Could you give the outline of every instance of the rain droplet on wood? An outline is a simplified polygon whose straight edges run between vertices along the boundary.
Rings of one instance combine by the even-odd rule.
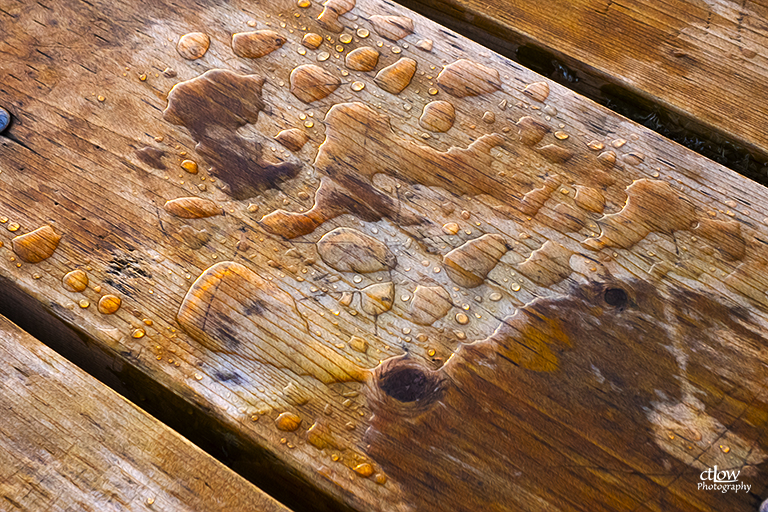
[[[391,309],[394,302],[395,287],[393,282],[387,283],[379,283],[371,285],[361,290],[361,306],[364,312],[372,316],[377,316]]]
[[[543,103],[548,97],[550,92],[550,88],[547,82],[537,82],[528,85],[523,92],[530,97],[536,101]]]
[[[441,133],[447,131],[453,126],[455,119],[455,109],[453,105],[446,101],[438,100],[428,103],[424,108],[424,110],[419,120],[420,126],[428,130]]]
[[[258,31],[235,33],[232,37],[232,48],[235,54],[240,57],[254,59],[263,57],[280,48],[284,45],[287,40],[285,37],[272,30],[258,30]]]
[[[345,59],[346,67],[352,70],[365,72],[373,70],[377,65],[379,58],[379,52],[372,47],[368,46],[360,47],[348,53]]]
[[[297,67],[290,73],[290,90],[298,99],[306,103],[310,103],[325,98],[337,89],[341,84],[340,78],[332,74],[326,70],[315,65],[309,64]]]
[[[408,58],[402,58],[395,63],[380,70],[374,78],[374,82],[382,89],[393,94],[398,94],[404,90],[410,83],[417,69],[417,64],[415,60]]]
[[[276,141],[291,151],[294,152],[301,150],[304,145],[308,142],[309,138],[307,134],[302,130],[294,128],[282,130],[275,137]]]
[[[450,294],[441,286],[430,286],[418,285],[414,291],[413,298],[411,302],[410,311],[411,320],[418,325],[430,325],[442,318],[446,315],[452,306]]]
[[[490,271],[496,266],[503,255],[508,251],[503,236],[496,234],[487,234],[470,241],[444,255],[443,261],[447,274],[452,281],[461,286],[471,288],[481,285]]]
[[[414,27],[413,22],[410,18],[401,16],[388,16],[374,15],[369,19],[376,31],[383,37],[392,41],[396,41],[412,33]]]
[[[58,246],[61,236],[57,234],[51,226],[45,225],[29,233],[17,236],[12,239],[12,246],[14,253],[27,263],[38,263],[52,256]]]
[[[501,90],[501,79],[498,71],[467,59],[460,59],[446,66],[438,75],[437,82],[444,90],[453,96],[460,98],[485,94]]]
[[[398,261],[385,244],[372,237],[352,228],[339,227],[324,235],[317,244],[318,253],[325,263],[337,271],[367,273],[393,269]]]
[[[323,40],[322,36],[318,34],[312,32],[305,34],[302,40],[302,44],[306,47],[312,49],[316,49],[322,44]]]
[[[178,217],[190,219],[210,217],[212,216],[223,215],[223,209],[214,202],[210,200],[197,197],[184,197],[167,201],[163,208],[169,213]]]
[[[177,52],[184,58],[190,60],[195,60],[204,56],[208,49],[210,44],[210,39],[207,34],[199,32],[192,32],[181,37],[177,45]]]
[[[88,277],[86,272],[80,269],[77,269],[65,274],[62,280],[63,287],[70,292],[82,292],[88,287]]]

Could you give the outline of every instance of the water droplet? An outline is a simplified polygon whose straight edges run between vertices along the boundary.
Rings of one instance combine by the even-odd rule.
[[[151,497],[146,500],[147,505],[151,505],[154,504],[155,500],[155,498],[153,497]]]
[[[103,314],[112,314],[116,312],[120,307],[121,303],[121,299],[114,295],[109,294],[104,296],[99,300],[98,307],[99,312]]]
[[[315,125],[314,124],[312,120],[308,120],[304,122],[304,126],[307,128],[311,128]]]
[[[489,299],[492,301],[497,301],[501,300],[503,294],[496,292],[490,294]]]
[[[360,38],[367,38],[370,34],[368,30],[364,28],[359,28],[356,33]]]
[[[104,102],[106,101],[106,97],[102,95],[99,95],[97,98],[98,101],[100,102]]]
[[[311,5],[311,1],[309,0],[298,0],[297,2],[297,6],[301,8],[309,8]]]
[[[81,299],[78,304],[82,308],[87,308],[90,306],[90,302],[89,301],[85,299]]]
[[[626,144],[627,141],[624,139],[616,139],[612,141],[611,145],[615,148],[619,148]]]
[[[88,277],[85,271],[79,269],[70,272],[65,275],[62,280],[62,283],[65,289],[71,292],[82,292],[87,288],[88,282]]]
[[[300,417],[296,414],[291,412],[283,412],[276,418],[275,423],[278,429],[284,431],[294,431],[298,429],[302,421]]]
[[[359,283],[362,282],[362,276],[358,275],[355,275],[353,278],[353,282],[355,283]]]
[[[521,288],[520,284],[513,282],[511,285],[511,289],[514,291],[519,291]]]
[[[324,51],[321,51],[317,56],[317,60],[321,62],[325,61],[329,59],[330,55],[328,52]]]
[[[198,172],[198,167],[197,163],[191,160],[185,160],[181,162],[181,167],[186,171],[191,174],[197,174]]]
[[[137,339],[141,338],[145,336],[145,330],[141,328],[138,328],[133,330],[131,335],[132,337]]]
[[[8,231],[15,232],[19,230],[20,229],[20,225],[14,221],[7,226]]]
[[[305,47],[312,49],[316,49],[322,44],[323,40],[322,36],[318,34],[314,33],[308,33],[303,36],[302,43]]]
[[[456,322],[462,325],[464,325],[468,323],[469,322],[469,318],[466,314],[462,313],[457,313],[455,317]]]
[[[402,50],[398,47],[397,46],[393,46],[391,49],[392,53],[396,54],[400,54]]]
[[[200,32],[192,32],[181,37],[177,45],[177,52],[184,58],[190,60],[198,59],[204,56],[208,49],[210,44],[210,39],[208,35]],[[144,73],[144,78],[141,80],[146,80],[146,76]]]
[[[567,133],[566,133],[562,131],[556,131],[554,134],[554,135],[557,139],[564,140],[570,137],[569,136]]]
[[[365,84],[364,83],[359,81],[356,81],[351,84],[351,89],[354,91],[358,92],[364,89],[365,88]]]
[[[354,471],[359,475],[364,478],[370,477],[374,471],[373,467],[368,463],[362,463],[354,467]]]
[[[352,37],[350,34],[346,34],[346,33],[339,36],[339,41],[342,43],[346,44],[351,42],[352,41]]]

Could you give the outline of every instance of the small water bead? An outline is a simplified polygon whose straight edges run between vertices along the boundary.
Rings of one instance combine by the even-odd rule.
[[[19,230],[20,229],[20,225],[17,223],[13,222],[7,225],[7,227],[8,231],[15,232]]]
[[[466,314],[462,313],[456,313],[455,318],[456,322],[462,325],[464,325],[468,323],[469,322],[469,318]]]
[[[433,87],[428,89],[428,94],[433,96],[438,94],[439,90],[436,88]]]
[[[365,87],[365,83],[358,81],[356,81],[351,84],[351,89],[356,92],[362,91]]]
[[[336,45],[335,48],[337,52],[343,52],[345,49],[343,45]]]
[[[321,62],[328,60],[330,58],[330,54],[328,52],[324,51],[322,52],[320,52],[317,57],[317,60]]]
[[[89,301],[85,299],[81,299],[78,304],[79,304],[80,307],[84,309],[89,307],[90,306],[90,302]]]
[[[353,282],[356,283],[361,283],[362,281],[362,276],[358,275],[355,275],[353,278]]]
[[[304,126],[307,128],[311,128],[315,125],[314,124],[312,120],[308,120],[304,122]]]
[[[307,52],[305,48],[300,48],[297,50],[298,54],[302,55],[306,55]]]
[[[303,8],[309,8],[311,5],[311,1],[309,0],[298,0],[297,5],[298,7]]]
[[[145,336],[145,330],[141,328],[138,328],[133,330],[131,336],[136,339],[137,339],[141,338]]]
[[[357,36],[361,38],[367,38],[370,34],[368,30],[364,28],[359,28],[356,32]]]
[[[398,47],[397,46],[393,46],[391,49],[392,53],[396,54],[400,54],[402,50]]]
[[[511,285],[511,289],[514,291],[519,291],[521,288],[520,284],[513,282]]]
[[[352,37],[350,34],[346,34],[346,33],[339,36],[339,41],[342,43],[346,44],[351,42],[352,41]]]
[[[564,140],[569,138],[569,135],[566,133],[562,131],[556,131],[554,134],[555,137],[560,140]]]

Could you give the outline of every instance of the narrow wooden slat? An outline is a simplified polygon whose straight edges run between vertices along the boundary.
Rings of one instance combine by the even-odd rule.
[[[0,424],[0,498],[3,510],[34,512],[68,510],[97,511],[222,511],[226,510],[287,511],[284,507],[236,474],[48,348],[4,318],[0,316],[0,409],[4,412]]]
[[[765,21],[766,6],[758,2],[667,0],[618,2],[611,0],[573,0],[559,3],[554,7],[540,3],[515,0],[406,0],[402,3],[449,25],[457,24],[474,37],[514,51],[521,45],[542,48],[583,72],[581,78],[615,85],[683,117],[682,126],[716,141],[724,137],[745,147],[764,163],[768,154],[768,140],[764,130],[767,109],[761,93],[768,69],[768,26]],[[577,85],[599,98],[604,94],[591,88],[598,84]],[[540,62],[543,67],[550,67],[550,62]]]
[[[0,101],[15,117],[0,146],[1,275],[30,300],[71,327],[85,339],[82,353],[105,355],[124,384],[207,420],[203,430],[219,432],[225,451],[243,454],[305,506],[323,510],[754,510],[768,493],[766,363],[768,196],[767,190],[399,6],[372,0],[300,4],[291,1],[137,5],[121,1],[84,4],[66,0],[53,5],[17,3],[4,10]],[[698,488],[703,473],[715,466],[734,471],[751,492],[725,493]]]

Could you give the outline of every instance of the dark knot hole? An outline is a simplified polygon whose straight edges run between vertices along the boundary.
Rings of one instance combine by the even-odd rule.
[[[625,307],[628,303],[628,296],[626,291],[620,288],[607,288],[604,294],[604,299],[607,304],[614,307],[621,308]]]
[[[402,402],[414,402],[426,397],[430,391],[430,386],[435,382],[424,371],[418,368],[409,366],[392,369],[379,377],[379,386],[382,391],[391,397]]]

